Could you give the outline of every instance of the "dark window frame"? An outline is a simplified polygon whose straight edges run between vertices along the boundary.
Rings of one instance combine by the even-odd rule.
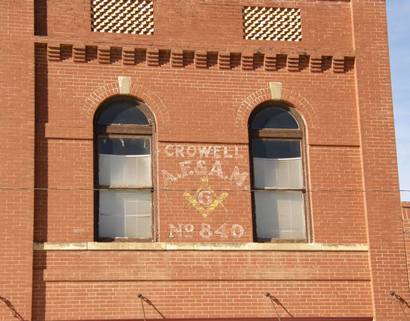
[[[267,101],[258,106],[250,115],[248,124],[249,132],[249,154],[251,193],[252,212],[253,232],[253,242],[291,243],[305,243],[310,242],[312,236],[310,214],[310,199],[307,187],[309,183],[308,178],[307,163],[306,131],[303,119],[294,111],[294,107],[284,102],[271,101]],[[256,188],[254,182],[254,176],[253,156],[252,143],[254,139],[263,140],[278,140],[283,141],[288,140],[300,142],[300,150],[302,162],[302,166],[303,188],[298,189],[292,188]],[[304,197],[305,231],[305,238],[301,239],[275,239],[258,238],[257,232],[256,213],[254,191],[280,192],[293,191],[302,192]],[[294,118],[298,125],[298,129],[269,128],[253,129],[251,127],[252,122],[256,114],[268,107],[277,107],[285,110]]]
[[[93,140],[94,160],[94,239],[98,242],[154,242],[158,239],[157,230],[157,219],[156,215],[157,211],[156,202],[157,198],[155,185],[156,171],[156,164],[155,157],[156,143],[155,136],[156,128],[153,114],[143,101],[135,97],[124,95],[111,97],[103,102],[99,107],[94,117],[94,136]],[[98,144],[100,137],[117,138],[149,138],[150,143],[151,165],[151,173],[152,187],[138,187],[118,186],[112,187],[99,184],[99,149]],[[99,236],[99,205],[99,190],[131,191],[136,190],[151,190],[152,196],[152,226],[150,238],[130,238],[126,237],[110,238],[103,238]],[[138,109],[144,114],[148,121],[147,125],[122,124],[100,125],[97,124],[99,116],[103,113],[105,109],[116,102],[124,101],[125,100],[135,102]]]

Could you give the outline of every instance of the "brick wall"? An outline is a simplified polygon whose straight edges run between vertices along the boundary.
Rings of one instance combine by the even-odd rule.
[[[267,86],[272,76],[262,71],[248,74],[249,80],[244,83],[243,73],[231,71],[228,82],[222,83],[227,72],[216,70],[201,77],[202,71],[165,69],[160,71],[145,67],[128,67],[126,73],[123,66],[110,66],[103,68],[98,65],[78,65],[69,61],[48,63],[48,104],[56,107],[48,111],[45,135],[50,134],[45,143],[48,157],[39,162],[39,167],[48,178],[48,187],[52,189],[47,195],[48,211],[42,210],[36,218],[44,221],[47,216],[47,226],[36,224],[37,241],[62,242],[93,241],[93,194],[91,190],[93,181],[92,157],[93,153],[92,132],[92,118],[84,114],[84,103],[90,94],[102,87],[98,80],[103,77],[115,85],[115,75],[122,74],[129,76],[136,85],[144,83],[144,88],[136,88],[137,97],[147,88],[160,98],[167,111],[167,115],[161,116],[161,105],[145,100],[157,116],[157,158],[159,166],[157,172],[159,208],[161,215],[161,228],[165,229],[169,224],[186,223],[199,223],[203,218],[181,197],[185,190],[193,192],[201,185],[200,176],[190,175],[174,183],[167,180],[162,173],[163,169],[175,176],[181,172],[180,163],[188,160],[187,168],[193,170],[200,156],[177,155],[168,156],[165,151],[166,146],[198,147],[229,146],[233,151],[236,146],[239,152],[238,159],[215,159],[212,155],[205,160],[209,173],[217,160],[221,161],[224,176],[231,176],[236,165],[242,173],[249,173],[249,168],[246,127],[248,116],[240,118],[241,124],[235,124],[241,103],[249,94]],[[294,88],[305,82],[311,83],[310,89],[300,90],[313,107],[327,111],[321,113],[310,110],[310,106],[296,106],[301,115],[309,117],[307,138],[308,168],[311,189],[312,209],[314,216],[315,242],[356,243],[366,242],[365,225],[361,195],[360,154],[358,142],[352,136],[355,121],[353,89],[347,87],[352,78],[347,74],[342,77],[329,74],[320,79],[309,73],[291,74],[285,72],[274,76],[276,80],[282,80],[286,88]],[[210,179],[210,185],[215,189],[227,191],[231,194],[224,209],[220,208],[210,220],[213,224],[231,223],[245,224],[247,236],[240,241],[250,241],[252,237],[250,216],[249,175],[241,186],[213,175]],[[345,122],[337,122],[328,115],[337,115],[340,108],[335,102],[346,103],[348,91],[352,92],[352,109]],[[326,94],[321,88],[329,81],[339,84],[341,88]],[[74,76],[68,80],[65,74],[77,74],[80,66],[83,73],[90,76],[84,79]],[[73,101],[67,101],[60,93],[59,86],[63,86]],[[205,101],[206,108],[188,111]],[[76,210],[85,214],[74,218],[69,214]],[[167,231],[163,230],[159,239],[167,242]],[[41,209],[45,200],[37,199]],[[342,130],[348,123],[351,127],[349,131]],[[195,83],[200,83],[199,88],[193,88]]]
[[[353,19],[356,32],[355,43],[357,53],[357,93],[359,109],[359,120],[361,132],[362,155],[365,196],[365,212],[367,217],[370,264],[372,276],[374,308],[375,318],[379,320],[398,319],[402,317],[401,312],[396,306],[392,305],[388,293],[392,289],[402,293],[408,293],[408,285],[401,215],[397,168],[392,106],[391,91],[386,28],[371,28],[376,24],[386,25],[385,1],[353,1]],[[390,164],[386,164],[386,159],[391,160]],[[386,271],[395,271],[387,274]]]
[[[409,237],[410,223],[410,203],[408,202],[402,202],[402,210],[403,224],[405,243],[406,249],[406,253],[407,253],[409,253],[410,249]],[[408,254],[407,255],[407,265],[409,268],[410,264],[410,263]]]
[[[73,252],[65,253],[57,252],[37,253],[35,270],[36,280],[36,301],[33,312],[40,320],[45,314],[49,320],[86,319],[142,319],[142,311],[137,296],[140,292],[150,299],[166,318],[203,318],[240,317],[250,314],[254,317],[270,317],[273,312],[270,301],[263,295],[267,292],[274,293],[294,316],[324,317],[342,315],[346,317],[365,317],[371,315],[370,287],[366,253],[270,253],[185,251],[181,252],[107,252]],[[147,307],[148,318],[159,318],[158,313]],[[345,265],[344,261],[349,261],[349,268]],[[325,293],[335,293],[325,297]],[[282,310],[281,315],[286,316]]]
[[[2,73],[0,90],[5,98],[3,112],[8,121],[3,140],[10,159],[1,165],[4,203],[2,233],[4,250],[0,256],[0,295],[9,298],[26,320],[127,320],[144,318],[138,294],[143,293],[167,319],[270,318],[275,315],[271,302],[263,295],[270,291],[290,313],[279,307],[282,318],[294,316],[296,320],[367,320],[390,321],[401,320],[400,307],[388,297],[392,288],[405,297],[408,291],[408,283],[397,177],[385,20],[385,3],[380,0],[273,1],[276,6],[301,8],[303,40],[299,42],[244,41],[242,33],[242,6],[272,6],[272,1],[218,0],[154,1],[154,36],[142,36],[91,32],[89,0],[76,0],[68,2],[36,0],[34,8],[22,1],[13,7],[1,3],[4,31],[1,37],[9,50],[0,49],[8,64],[0,68]],[[118,76],[128,77],[131,83],[126,93],[144,101],[155,116],[153,142],[156,244],[94,244],[94,113],[104,100],[120,93]],[[293,106],[303,120],[305,130],[303,139],[307,190],[309,244],[254,245],[250,183],[248,121],[251,112],[261,103],[272,99],[269,82],[281,82],[281,99]],[[201,184],[208,184],[218,194],[227,194],[222,204],[204,217],[184,197],[185,193],[194,194]],[[11,311],[0,305],[0,320],[10,320]],[[159,319],[159,314],[146,304],[146,318]],[[32,263],[33,229],[36,246]],[[199,150],[210,151],[205,157]]]
[[[0,38],[1,42],[0,57],[2,62],[0,70],[0,89],[1,101],[0,116],[2,123],[0,127],[0,143],[2,147],[2,161],[0,165],[0,214],[1,218],[0,231],[0,296],[12,302],[16,309],[27,319],[31,318],[32,272],[33,206],[34,166],[34,90],[33,73],[34,69],[33,56],[32,26],[33,16],[31,1],[16,1],[12,2],[2,1],[0,5]],[[0,320],[10,320],[11,314],[5,307],[4,303],[0,301]]]

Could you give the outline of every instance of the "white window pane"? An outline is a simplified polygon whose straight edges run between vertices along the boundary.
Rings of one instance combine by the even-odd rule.
[[[101,154],[99,156],[99,185],[118,186],[141,187],[152,187],[151,172],[151,155],[123,155]]]
[[[152,193],[143,191],[138,191],[134,192],[126,192],[131,194],[136,198],[129,198],[124,201],[124,215],[129,216],[133,215],[134,216],[145,216],[149,215],[151,218],[152,204]]]
[[[151,155],[137,155],[133,156],[126,156],[125,161],[125,166],[126,170],[125,173],[124,181],[126,185],[135,186],[139,186],[150,187],[152,186],[151,173]]]
[[[117,236],[122,235],[124,228],[124,222],[123,218],[119,215],[114,215],[100,214],[99,219],[99,236],[102,238],[114,238]]]
[[[119,237],[152,238],[152,193],[144,191],[111,191],[101,191],[99,195],[99,237],[108,237],[112,238]]]
[[[126,236],[130,238],[151,238],[152,236],[152,221],[151,217],[126,216],[125,220],[126,232]]]
[[[118,192],[108,191],[100,191],[99,195],[100,211],[99,210],[100,215],[109,215],[114,216],[112,215],[117,215],[119,216],[123,212],[121,198],[117,197],[120,195],[119,194]]]
[[[254,186],[257,188],[271,187],[278,188],[303,188],[303,170],[301,158],[296,158],[278,159],[253,157],[254,181]]]
[[[287,192],[259,191],[254,193],[255,211],[256,221],[257,237],[260,239],[305,239],[306,237],[304,202],[304,197],[302,192]]]

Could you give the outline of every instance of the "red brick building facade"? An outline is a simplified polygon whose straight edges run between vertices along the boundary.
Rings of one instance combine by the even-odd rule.
[[[400,204],[395,147],[384,0],[140,0],[4,1],[0,2],[0,79],[3,159],[0,165],[0,320],[133,320],[154,319],[247,320],[266,319],[326,321],[405,320],[407,309],[389,294],[392,290],[406,299],[409,289],[406,250],[409,206]],[[104,117],[121,104],[134,107],[123,107],[142,122],[104,122]],[[128,196],[139,195],[132,203],[137,212],[124,210],[116,219],[104,212]],[[257,126],[257,119],[279,111],[293,125]],[[136,180],[143,185],[114,186],[113,170],[120,168],[122,179]],[[276,169],[275,173],[289,183],[271,187],[268,180],[281,180],[267,171],[261,173],[262,163]],[[124,147],[129,143],[139,150],[130,156],[104,151]],[[293,147],[293,157],[277,156],[276,143]],[[138,169],[135,177],[122,164],[128,160]]]

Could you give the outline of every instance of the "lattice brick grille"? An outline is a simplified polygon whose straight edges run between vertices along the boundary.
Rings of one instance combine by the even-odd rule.
[[[279,8],[257,7],[244,7],[243,10],[244,32],[244,38],[248,40],[262,40],[285,41],[302,41],[302,30],[300,9],[294,8]]]
[[[152,35],[154,32],[153,0],[91,0],[92,14],[92,31],[100,32],[121,33],[145,35]]]

